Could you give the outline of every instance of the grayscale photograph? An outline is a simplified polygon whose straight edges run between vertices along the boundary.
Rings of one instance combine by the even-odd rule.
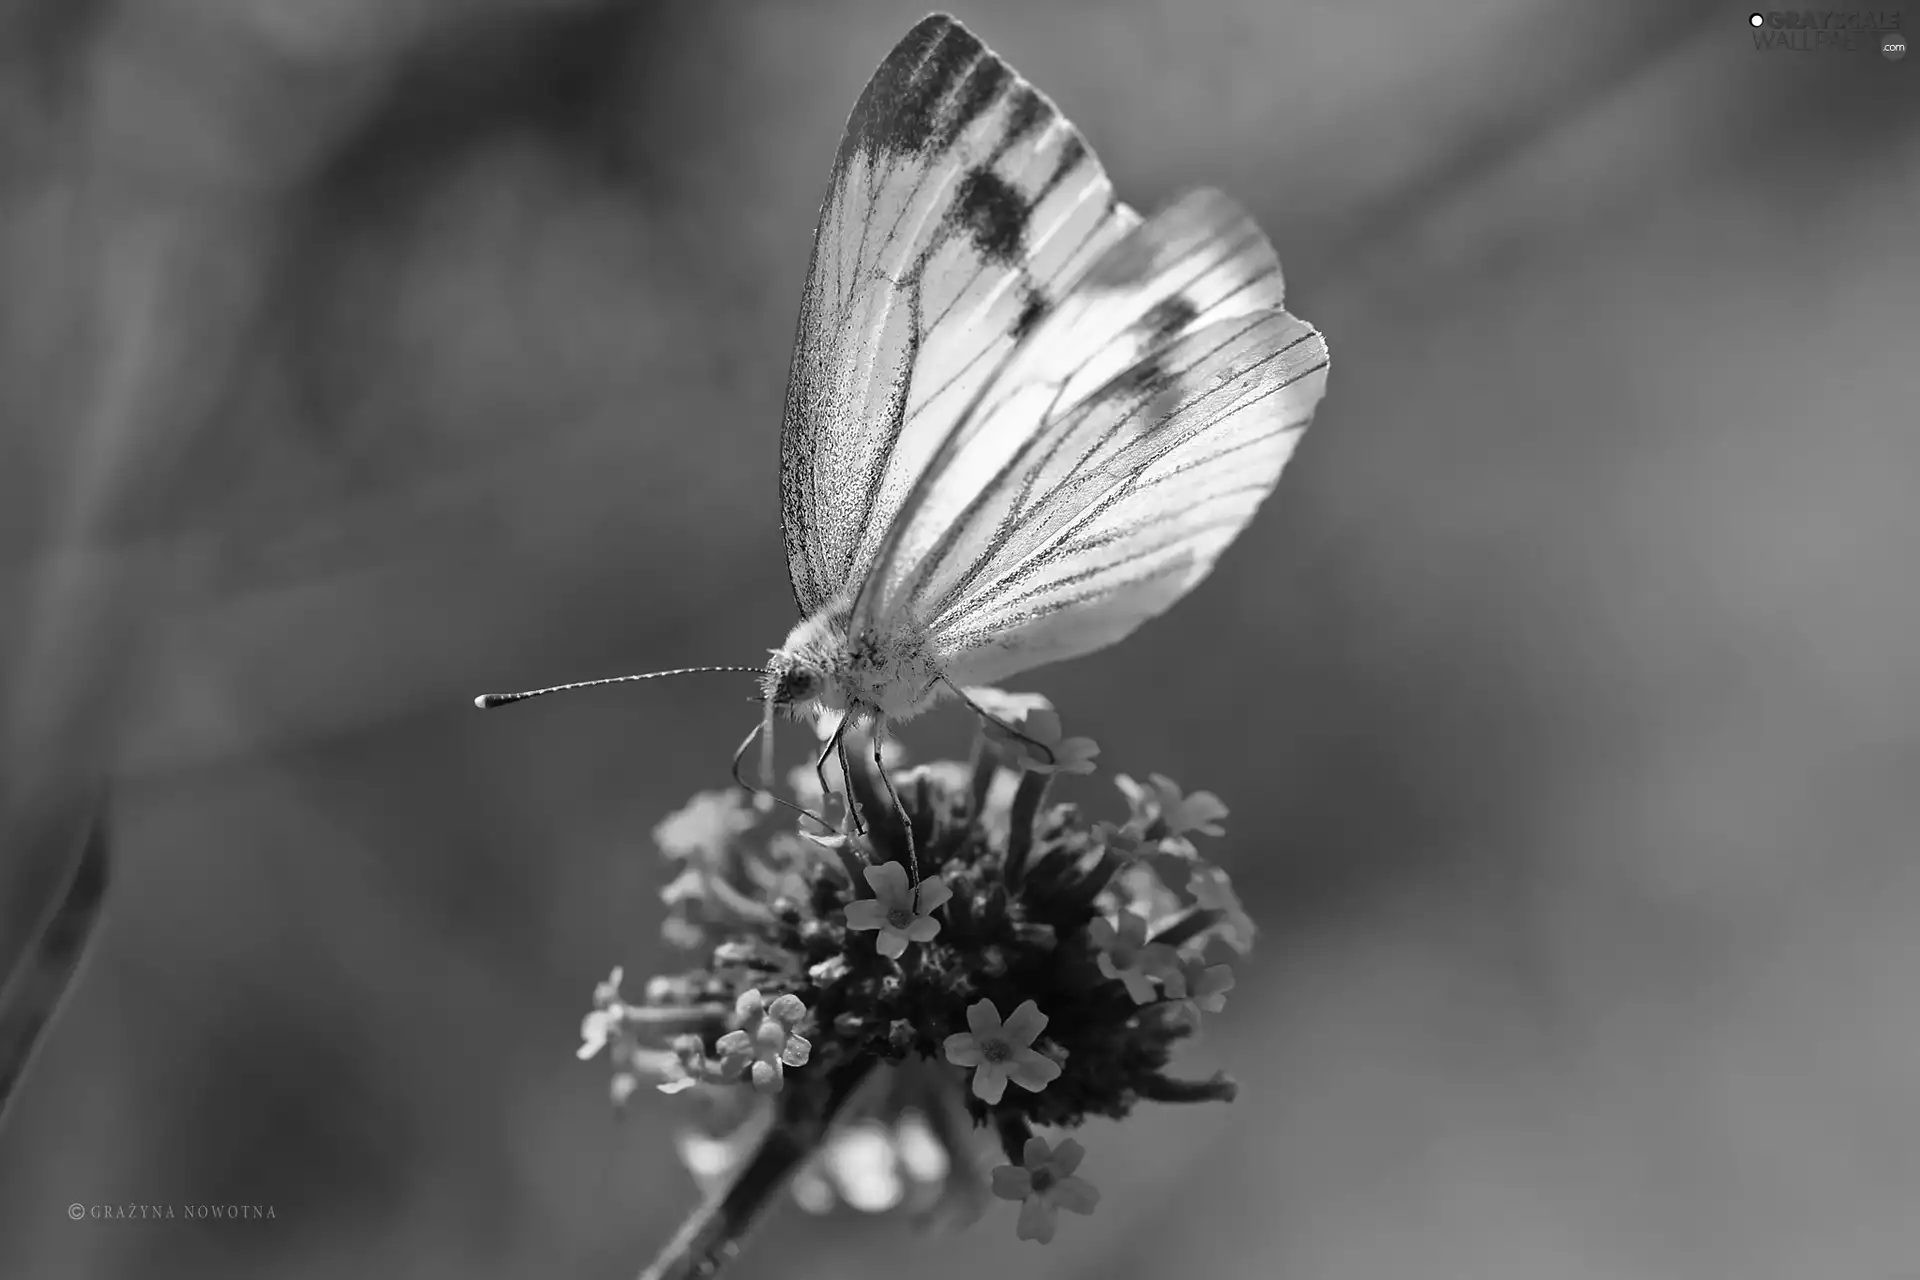
[[[0,0],[0,1278],[34,1280],[1920,1280],[1920,75],[1910,11],[1561,0],[981,0],[939,13],[889,0]]]

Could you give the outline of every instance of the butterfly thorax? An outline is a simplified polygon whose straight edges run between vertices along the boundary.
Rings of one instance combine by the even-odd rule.
[[[800,716],[820,709],[891,721],[907,719],[929,708],[937,698],[941,673],[923,629],[894,620],[883,630],[866,629],[856,636],[849,631],[850,608],[843,602],[835,602],[797,625],[771,659],[763,679],[766,696],[779,708]]]

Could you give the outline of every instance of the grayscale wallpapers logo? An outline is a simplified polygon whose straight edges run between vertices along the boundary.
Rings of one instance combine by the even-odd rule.
[[[1901,11],[1871,10],[1805,10],[1751,12],[1748,18],[1756,50],[1859,52],[1878,49],[1889,61],[1900,61],[1906,50]]]

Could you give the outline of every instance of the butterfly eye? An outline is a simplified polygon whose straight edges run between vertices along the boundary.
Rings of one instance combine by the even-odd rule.
[[[804,666],[794,666],[784,674],[779,687],[778,700],[784,702],[804,701],[816,695],[820,687],[820,678],[816,672]]]

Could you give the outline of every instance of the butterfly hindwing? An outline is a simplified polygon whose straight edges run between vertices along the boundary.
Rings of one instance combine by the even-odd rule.
[[[918,24],[879,67],[853,110],[832,171],[802,303],[782,437],[782,512],[790,575],[798,605],[808,615],[863,584],[897,511],[932,456],[1023,336],[1045,322],[1070,285],[1139,220],[1113,197],[1110,183],[1086,144],[1048,100],[952,19],[937,15]]]
[[[1283,368],[1293,384],[1310,373],[1285,359],[1260,366],[1262,340],[1288,344],[1312,330],[1279,310],[1283,295],[1279,263],[1265,237],[1240,207],[1218,192],[1199,191],[1177,200],[1117,240],[1033,331],[948,440],[909,502],[862,602],[863,625],[886,627],[905,609],[922,626],[953,625],[955,616],[1019,559],[1060,532],[1064,526],[1191,430],[1214,440],[1227,439],[1208,417],[1241,422],[1212,400],[1190,412],[1180,406],[1209,379],[1261,379],[1260,368]],[[1249,317],[1278,317],[1252,328],[1230,324]],[[1191,337],[1211,333],[1215,346],[1195,345]],[[1263,482],[1271,489],[1283,452]],[[1166,490],[1124,502],[1161,500]]]
[[[1164,611],[1199,582],[1273,489],[1324,388],[1328,364],[1325,343],[1312,327],[1280,310],[1270,310],[1217,321],[1187,333],[1090,395],[1037,437],[1033,457],[1050,461],[1009,472],[989,493],[975,518],[986,550],[943,598],[921,601],[943,667],[957,684],[991,684],[1038,665],[1090,653],[1122,639],[1143,621]]]

